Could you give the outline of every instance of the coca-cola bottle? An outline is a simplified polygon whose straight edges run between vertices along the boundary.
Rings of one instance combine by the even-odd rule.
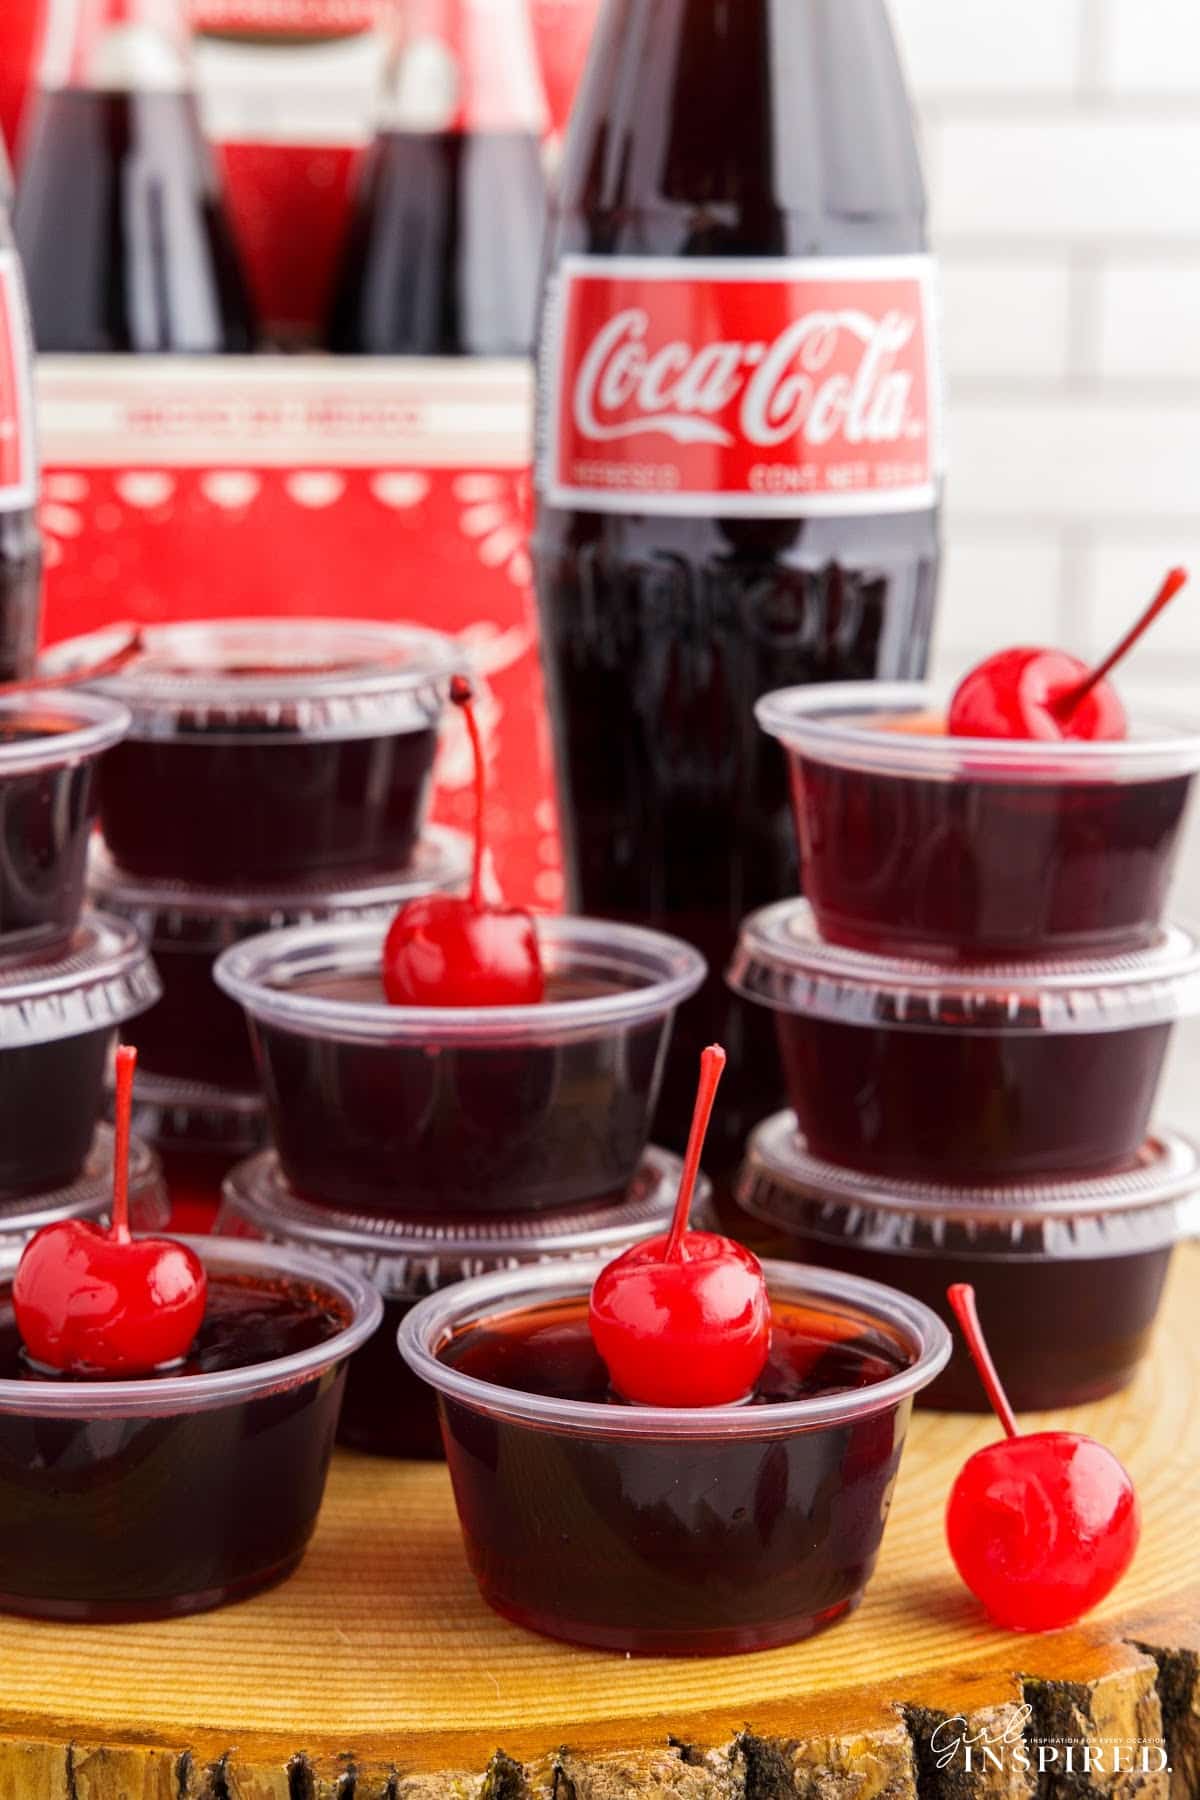
[[[57,0],[47,33],[43,72],[22,163],[15,219],[16,236],[25,264],[38,349],[57,352],[237,352],[252,349],[256,338],[252,308],[192,86],[181,0]]]
[[[938,402],[924,196],[909,110],[881,0],[605,0],[571,124],[550,229],[550,270],[541,331],[535,561],[574,901],[589,913],[641,919],[689,937],[711,961],[709,983],[682,1016],[658,1125],[663,1140],[679,1146],[687,1133],[699,1047],[719,1038],[731,1057],[707,1157],[718,1174],[732,1168],[748,1127],[778,1101],[778,1076],[768,1014],[733,1001],[723,975],[740,915],[797,887],[782,756],[754,722],[754,698],[781,684],[921,673],[927,655],[938,563]]]
[[[0,682],[30,675],[37,651],[41,609],[42,557],[36,510],[39,486],[32,373],[33,352],[22,271],[9,223],[12,183],[6,154],[0,142]]]
[[[545,215],[545,180],[540,150],[547,109],[525,0],[400,0],[394,48],[376,140],[366,158],[331,312],[328,339],[331,349],[350,353],[501,356],[529,354],[532,349]]]

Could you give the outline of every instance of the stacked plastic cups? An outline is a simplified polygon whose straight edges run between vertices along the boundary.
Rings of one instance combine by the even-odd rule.
[[[948,1319],[946,1286],[970,1280],[999,1370],[1018,1409],[1060,1408],[1099,1398],[1127,1384],[1147,1349],[1170,1261],[1200,1184],[1200,1155],[1188,1137],[1151,1123],[1163,1064],[1176,1020],[1200,1010],[1200,947],[1190,930],[1164,922],[1172,869],[1200,751],[1200,731],[1143,717],[1120,742],[974,740],[945,735],[933,693],[923,685],[867,683],[778,691],[759,702],[759,723],[782,743],[788,762],[806,898],[772,905],[745,920],[729,978],[743,997],[773,1009],[791,1111],[766,1120],[751,1137],[738,1198],[791,1258],[870,1276],[919,1297]],[[964,1352],[958,1352],[922,1401],[958,1411],[986,1405]]]
[[[112,1136],[101,1122],[106,1072],[114,1040],[156,1001],[159,990],[151,960],[136,928],[118,917],[83,911],[85,862],[96,811],[98,771],[129,729],[129,715],[120,705],[88,695],[21,690],[0,696],[0,1248],[14,1248],[43,1225],[65,1218],[98,1219],[107,1214],[111,1193]],[[165,1201],[158,1161],[142,1142],[134,1142],[131,1161],[131,1197],[136,1223],[151,1228],[165,1218]]]
[[[212,967],[223,949],[271,926],[322,919],[388,916],[409,895],[457,886],[467,870],[468,849],[458,835],[423,827],[446,679],[455,659],[450,640],[415,628],[369,622],[278,619],[162,625],[142,631],[140,652],[87,684],[91,692],[126,711],[128,730],[98,769],[97,795],[102,835],[92,845],[86,878],[92,903],[141,934],[155,958],[162,998],[124,1028],[140,1053],[134,1125],[161,1153],[176,1198],[206,1203],[231,1165],[267,1142],[266,1112],[241,1011],[214,985]],[[117,662],[129,635],[121,629],[59,644],[43,660],[49,671],[66,674]]]
[[[146,935],[162,977],[162,999],[125,1032],[140,1048],[139,1120],[170,1160],[173,1190],[224,1175],[219,1233],[266,1241],[364,1273],[384,1297],[384,1323],[351,1361],[341,1424],[342,1441],[386,1454],[431,1456],[440,1450],[433,1393],[406,1379],[394,1345],[398,1321],[417,1299],[470,1273],[614,1252],[667,1223],[679,1167],[647,1142],[675,1009],[703,980],[704,962],[687,944],[633,927],[572,918],[537,922],[548,992],[538,1004],[491,1008],[391,1006],[381,983],[384,936],[399,906],[425,893],[466,888],[471,851],[465,841],[422,824],[448,683],[462,656],[449,640],[400,626],[279,619],[150,627],[136,656],[88,684],[127,706],[133,724],[101,770],[98,807],[105,841],[90,863],[92,893]],[[116,635],[59,647],[55,669],[92,668],[121,649]]]

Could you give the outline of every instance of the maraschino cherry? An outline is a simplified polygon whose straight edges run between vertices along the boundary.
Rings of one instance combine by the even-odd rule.
[[[476,809],[473,875],[469,894],[464,897],[435,894],[414,898],[399,909],[384,944],[382,978],[387,999],[395,1005],[481,1007],[538,1003],[544,996],[545,981],[532,917],[520,909],[488,904],[482,895],[485,848],[486,769],[471,685],[465,677],[456,676],[450,686],[450,699],[462,709],[470,736],[474,761]]]
[[[1141,1529],[1133,1482],[1115,1456],[1093,1438],[1057,1430],[1021,1435],[982,1335],[972,1286],[960,1283],[947,1290],[949,1299],[989,1397],[1008,1435],[974,1454],[959,1473],[949,1500],[946,1523],[949,1548],[962,1579],[998,1624],[1014,1630],[1034,1632],[1063,1628],[1080,1619],[1103,1599],[1123,1576],[1134,1555]]]
[[[618,1394],[626,1400],[647,1405],[694,1408],[736,1403],[752,1390],[766,1362],[771,1340],[771,1309],[762,1267],[752,1252],[725,1236],[686,1228],[703,1146],[717,1086],[726,1061],[724,1050],[714,1045],[703,1051],[698,1093],[671,1229],[632,1247],[603,1269],[592,1290],[589,1313],[592,1336]]]
[[[203,1265],[187,1246],[169,1238],[133,1238],[128,1223],[128,1159],[135,1049],[123,1046],[117,1052],[113,1203],[111,1228],[71,1219],[46,1226],[30,1240],[20,1259],[12,1290],[15,1319],[28,1356],[39,1365],[74,1374],[137,1377],[185,1357],[203,1320],[207,1281]]]
[[[1112,651],[1094,668],[1063,651],[1030,647],[1007,648],[988,658],[965,676],[953,695],[947,717],[947,732],[957,736],[1043,740],[1120,740],[1128,734],[1124,707],[1107,677],[1187,581],[1187,571],[1177,567],[1169,572],[1152,601]]]

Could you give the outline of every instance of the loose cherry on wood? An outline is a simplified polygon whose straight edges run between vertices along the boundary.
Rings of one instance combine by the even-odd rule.
[[[972,1286],[957,1283],[947,1293],[987,1392],[1007,1435],[971,1456],[957,1476],[948,1504],[946,1527],[950,1552],[962,1578],[998,1624],[1018,1631],[1046,1631],[1071,1625],[1098,1604],[1124,1575],[1136,1549],[1140,1528],[1138,1503],[1131,1479],[1111,1451],[1085,1435],[1055,1431],[1021,1435],[982,1334]]]
[[[720,1046],[710,1046],[702,1055],[699,1089],[671,1229],[628,1249],[601,1272],[591,1294],[589,1316],[593,1340],[609,1371],[614,1389],[626,1400],[642,1404],[693,1408],[738,1402],[752,1390],[766,1362],[771,1340],[771,1309],[761,1265],[751,1251],[723,1236],[686,1228],[708,1122],[726,1057]]]
[[[966,675],[951,698],[946,727],[953,736],[1049,740],[1120,740],[1128,734],[1124,707],[1107,677],[1184,585],[1189,577],[1181,567],[1170,570],[1153,599],[1111,652],[1094,668],[1063,651],[1031,647],[1005,648],[984,661]]]
[[[12,1288],[16,1322],[29,1357],[37,1364],[69,1373],[135,1377],[182,1358],[190,1348],[205,1314],[206,1277],[203,1265],[188,1247],[169,1238],[133,1238],[128,1218],[128,1151],[136,1050],[123,1046],[117,1050],[114,1170],[112,1225],[107,1230],[90,1222],[68,1220],[45,1227],[32,1238],[22,1254]]]
[[[530,915],[519,909],[487,904],[483,896],[483,870],[486,842],[486,774],[482,743],[470,683],[460,675],[451,682],[450,698],[463,711],[471,741],[474,761],[476,807],[474,860],[471,890],[467,896],[428,895],[413,899],[399,909],[384,944],[382,977],[387,1000],[397,1005],[474,1007],[537,1003],[543,999],[545,984],[535,929]]]

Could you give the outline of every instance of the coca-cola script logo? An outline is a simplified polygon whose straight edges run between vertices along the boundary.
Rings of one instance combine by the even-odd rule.
[[[551,321],[556,347],[542,448],[541,485],[555,503],[605,509],[743,513],[894,510],[931,504],[938,474],[936,399],[932,371],[928,259],[905,257],[846,261],[714,262],[566,259]]]

